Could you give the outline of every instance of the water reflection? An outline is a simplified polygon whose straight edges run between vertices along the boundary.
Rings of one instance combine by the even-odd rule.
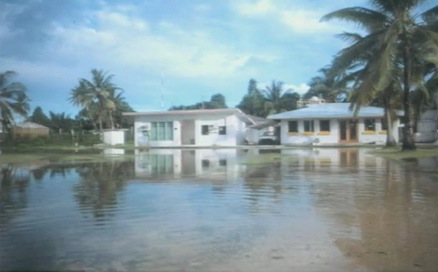
[[[26,192],[29,182],[29,175],[25,172],[21,172],[16,168],[10,165],[2,165],[0,169],[0,232],[2,231],[2,227],[6,227],[8,225],[6,223],[27,207],[27,196]]]
[[[436,177],[437,159],[396,163],[369,154],[363,149],[310,149],[292,149],[269,152],[259,150],[213,149],[180,150],[153,149],[136,153],[133,159],[61,164],[51,161],[18,166],[4,164],[1,169],[0,214],[0,269],[65,270],[180,271],[393,271],[437,270],[438,264],[434,257],[438,255],[438,185]]]
[[[93,216],[101,222],[105,221],[105,217],[113,215],[114,212],[117,208],[117,199],[118,193],[123,190],[127,179],[134,177],[134,171],[131,161],[112,161],[110,162],[103,162],[83,164],[77,166],[76,171],[79,177],[78,181],[73,188],[74,196],[83,212],[87,213],[92,212]]]
[[[220,180],[225,181],[229,179],[234,178],[240,173],[240,166],[236,161],[244,151],[233,149],[198,149],[194,150],[168,149],[153,149],[146,151],[138,151],[135,157],[135,174],[138,179],[159,179],[163,180],[176,179],[183,177],[191,177],[197,179]]]

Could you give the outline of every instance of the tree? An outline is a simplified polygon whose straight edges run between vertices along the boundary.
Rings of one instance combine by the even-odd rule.
[[[26,90],[25,86],[21,83],[17,82],[10,82],[10,78],[17,74],[12,71],[7,71],[0,74],[0,108],[1,116],[0,116],[3,128],[6,132],[10,130],[11,126],[15,124],[15,118],[14,114],[17,114],[23,117],[26,117],[30,109],[29,102],[29,98],[27,97]]]
[[[319,69],[320,75],[312,78],[309,84],[310,88],[303,96],[304,99],[309,99],[314,96],[325,99],[326,101],[333,102],[346,102],[348,95],[349,91],[346,85],[345,78],[344,74],[339,74],[335,71],[329,66]]]
[[[91,81],[84,79],[80,79],[78,84],[71,92],[70,102],[74,105],[83,107],[86,111],[91,113],[93,109],[97,109],[97,121],[99,125],[99,130],[103,131],[103,122],[106,117],[109,121],[109,126],[114,130],[113,113],[116,109],[114,98],[117,94],[117,91],[121,89],[111,82],[114,75],[108,75],[102,70],[91,69],[92,78]]]
[[[209,103],[209,107],[213,109],[224,108],[228,108],[225,101],[225,97],[221,94],[219,93],[212,96]]]
[[[220,93],[212,95],[210,101],[205,101],[199,102],[195,104],[186,106],[182,105],[178,106],[173,106],[169,109],[170,111],[179,110],[184,110],[205,109],[213,109],[228,108],[225,101],[225,97],[221,94]]]
[[[353,33],[344,33],[341,37],[355,40],[353,45],[343,50],[337,55],[335,63],[337,69],[351,69],[359,63],[364,63],[360,67],[354,87],[356,98],[355,104],[356,110],[371,98],[381,93],[391,85],[398,68],[402,70],[401,80],[403,91],[404,127],[402,150],[412,150],[416,149],[413,127],[413,114],[411,102],[411,91],[419,79],[415,74],[414,64],[431,52],[429,48],[438,46],[438,34],[436,30],[438,5],[424,12],[419,16],[414,16],[414,10],[418,9],[426,0],[369,0],[370,4],[374,9],[359,7],[346,8],[325,15],[321,20],[329,20],[334,18],[353,22],[364,28],[366,34],[363,38]]]
[[[283,90],[284,83],[280,81],[273,80],[270,86],[266,86],[266,87],[263,91],[266,100],[264,105],[265,111],[269,114],[273,114],[290,110],[296,108],[296,101],[294,96],[287,96],[291,93],[292,89]]]
[[[50,122],[49,118],[45,114],[40,106],[37,106],[34,110],[32,114],[29,118],[29,121],[42,125],[47,126],[45,127],[50,127]]]
[[[114,112],[114,122],[117,127],[121,127],[126,128],[133,125],[133,120],[130,118],[123,118],[123,112],[133,112],[134,110],[125,100],[125,99],[122,95],[123,93],[121,92],[114,96],[114,101],[116,110]]]
[[[257,87],[257,83],[255,79],[250,79],[248,86],[248,90],[247,92],[240,103],[237,107],[247,114],[253,115],[261,117],[265,117],[267,114],[264,109],[265,99],[265,98],[261,92]]]
[[[69,133],[74,127],[75,120],[71,118],[67,113],[67,116],[64,112],[62,113],[55,113],[51,111],[49,113],[50,119],[50,123],[49,127],[53,130],[52,131],[62,134],[60,133]]]

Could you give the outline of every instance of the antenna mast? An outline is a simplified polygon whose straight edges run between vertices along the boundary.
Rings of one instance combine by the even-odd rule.
[[[161,109],[164,110],[164,97],[163,93],[164,89],[164,79],[163,66],[161,69],[161,82],[160,95],[161,105]]]

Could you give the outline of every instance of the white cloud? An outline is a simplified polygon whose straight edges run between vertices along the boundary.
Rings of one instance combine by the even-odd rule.
[[[241,1],[233,1],[231,5],[234,10],[240,15],[248,17],[256,17],[283,25],[290,29],[292,32],[302,34],[312,34],[316,32],[329,32],[331,36],[334,32],[341,32],[339,25],[333,22],[328,23],[326,22],[320,22],[320,20],[325,13],[319,10],[304,7],[290,6],[285,6],[284,3],[267,0],[251,1],[243,0]]]
[[[109,29],[116,28],[126,30],[124,29],[129,29],[132,31],[144,31],[148,29],[148,25],[145,21],[138,18],[127,16],[119,12],[109,11],[111,12],[105,11],[100,11],[96,13],[99,24],[102,28]]]
[[[306,92],[308,91],[309,87],[307,84],[303,83],[302,83],[298,85],[284,83],[283,85],[283,89],[284,91],[289,90],[293,91],[291,92],[296,92],[301,95]],[[257,83],[257,87],[261,90],[266,89],[267,86],[271,86],[272,82],[272,81],[268,82],[262,83]]]
[[[323,15],[313,11],[307,10],[288,10],[290,11],[285,11],[281,13],[280,19],[283,24],[290,28],[293,32],[298,33],[306,33],[325,32],[330,31],[331,27],[326,23],[320,21],[320,19]]]
[[[233,6],[238,13],[245,16],[261,16],[266,15],[274,11],[275,11],[276,8],[272,2],[273,1],[267,0],[260,0],[258,1],[245,1],[241,2],[233,3]]]
[[[85,26],[73,28],[57,26],[55,33],[57,37],[53,44],[60,56],[70,56],[73,61],[87,58],[91,62],[95,61],[108,64],[129,67],[133,69],[141,67],[151,70],[165,68],[168,74],[185,77],[206,76],[224,77],[234,75],[238,70],[243,68],[249,59],[253,57],[261,59],[268,59],[251,52],[242,52],[216,40],[212,34],[198,30],[187,30],[169,22],[160,22],[152,32],[147,21],[134,17],[128,17],[118,11],[104,11],[96,14],[98,28]]]
[[[299,84],[301,85],[285,84],[284,87],[286,89],[291,89],[295,92],[296,92],[301,95],[308,91],[310,87],[310,86],[304,83]]]

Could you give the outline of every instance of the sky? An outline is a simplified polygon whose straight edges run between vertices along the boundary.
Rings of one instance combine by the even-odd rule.
[[[32,110],[39,105],[44,112],[65,113],[73,117],[80,109],[69,102],[70,92],[77,85],[80,78],[91,79],[91,69],[101,69],[114,76],[112,81],[123,90],[123,96],[135,111],[168,110],[171,106],[190,105],[203,101],[209,101],[212,95],[219,93],[225,96],[228,107],[236,107],[246,93],[249,80],[254,78],[262,89],[274,79],[285,83],[285,89],[290,88],[302,94],[307,90],[310,79],[318,74],[318,70],[329,64],[333,56],[348,44],[335,36],[344,31],[354,31],[353,27],[338,21],[320,22],[321,17],[329,12],[346,7],[366,5],[367,0],[281,0],[202,0],[127,0],[123,1],[103,0],[0,0],[0,73],[11,69],[19,74],[13,79],[26,84]]]

